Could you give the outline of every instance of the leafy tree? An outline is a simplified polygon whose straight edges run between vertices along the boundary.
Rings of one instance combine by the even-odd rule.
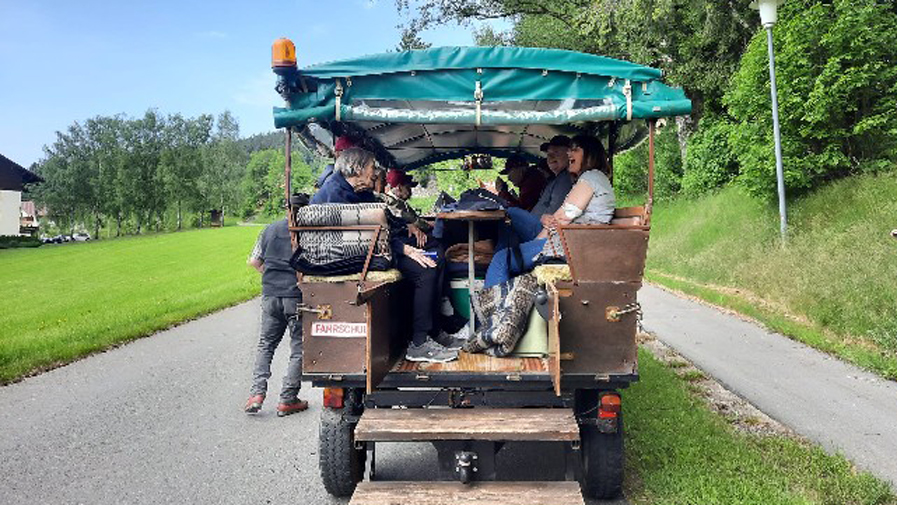
[[[184,119],[181,115],[177,114],[170,117],[168,123],[166,146],[161,155],[159,168],[169,199],[175,202],[177,229],[181,230],[183,222],[183,211],[185,206],[195,210],[199,199],[198,181],[204,169],[202,150],[209,142],[213,120],[211,115],[203,115],[193,119]]]
[[[693,197],[702,195],[728,183],[737,176],[739,167],[736,155],[729,143],[729,139],[733,126],[730,122],[724,119],[705,117],[696,133],[690,138],[688,153],[684,167],[684,173],[682,179],[682,191],[685,195]]]
[[[411,50],[426,49],[432,46],[432,44],[426,42],[421,39],[417,30],[412,27],[406,27],[402,29],[400,41],[396,48],[397,51],[406,51]]]
[[[783,5],[775,30],[777,80],[786,186],[793,191],[807,190],[824,181],[857,172],[879,170],[892,167],[897,155],[897,94],[897,50],[891,34],[897,33],[897,14],[893,5],[869,0],[796,0]],[[735,121],[729,140],[740,165],[739,180],[752,194],[772,197],[776,187],[765,32],[759,32],[750,43],[725,101]]]
[[[248,158],[239,143],[239,124],[228,110],[218,116],[211,144],[204,149],[204,169],[198,180],[198,185],[200,197],[200,227],[202,223],[202,212],[208,210],[220,210],[224,212],[231,210],[237,210],[240,204],[239,188],[246,162]]]

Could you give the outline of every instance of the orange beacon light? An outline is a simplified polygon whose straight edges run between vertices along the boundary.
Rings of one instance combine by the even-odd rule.
[[[286,38],[279,38],[272,44],[272,69],[278,69],[295,68],[297,64],[295,44],[292,41]]]

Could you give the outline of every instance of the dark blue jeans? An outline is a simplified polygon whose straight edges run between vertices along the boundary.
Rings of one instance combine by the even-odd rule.
[[[271,375],[271,363],[276,349],[283,337],[286,330],[290,331],[290,356],[286,374],[283,379],[280,401],[284,403],[296,402],[301,385],[302,355],[302,335],[301,318],[298,313],[298,305],[301,299],[292,297],[261,296],[261,312],[260,333],[250,395],[265,394],[267,390],[267,382]]]
[[[534,265],[534,259],[542,249],[547,239],[536,239],[543,228],[539,218],[520,208],[509,208],[507,212],[511,225],[500,230],[496,250],[486,274],[484,287],[488,288],[509,280],[513,276],[531,270]],[[517,259],[517,254],[509,253],[509,247],[512,242],[510,234],[514,234],[520,243],[521,258]]]

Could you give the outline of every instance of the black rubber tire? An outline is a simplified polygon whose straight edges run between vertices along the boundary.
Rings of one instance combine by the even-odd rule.
[[[354,424],[343,420],[343,409],[324,408],[322,412],[319,429],[319,467],[322,480],[327,493],[336,497],[348,497],[352,495],[358,482],[363,479],[366,455],[365,451],[356,449],[354,445]]]
[[[622,414],[618,414],[618,428],[616,433],[600,433],[595,426],[581,426],[580,432],[583,463],[583,480],[581,484],[584,495],[593,499],[613,499],[621,496],[624,474],[624,457],[623,424]]]

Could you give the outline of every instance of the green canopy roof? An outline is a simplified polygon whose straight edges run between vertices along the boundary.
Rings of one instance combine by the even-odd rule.
[[[602,122],[620,122],[688,114],[692,105],[681,90],[662,84],[659,70],[615,59],[563,50],[513,47],[449,47],[381,54],[312,66],[296,71],[281,71],[278,87],[288,106],[274,109],[275,126],[305,130],[305,138],[321,140],[321,135],[311,135],[308,125],[315,124],[337,135],[350,131],[371,139],[382,163],[409,168],[474,152],[490,152],[501,155],[517,151],[532,157],[538,156],[538,146],[555,134],[596,133]]]

